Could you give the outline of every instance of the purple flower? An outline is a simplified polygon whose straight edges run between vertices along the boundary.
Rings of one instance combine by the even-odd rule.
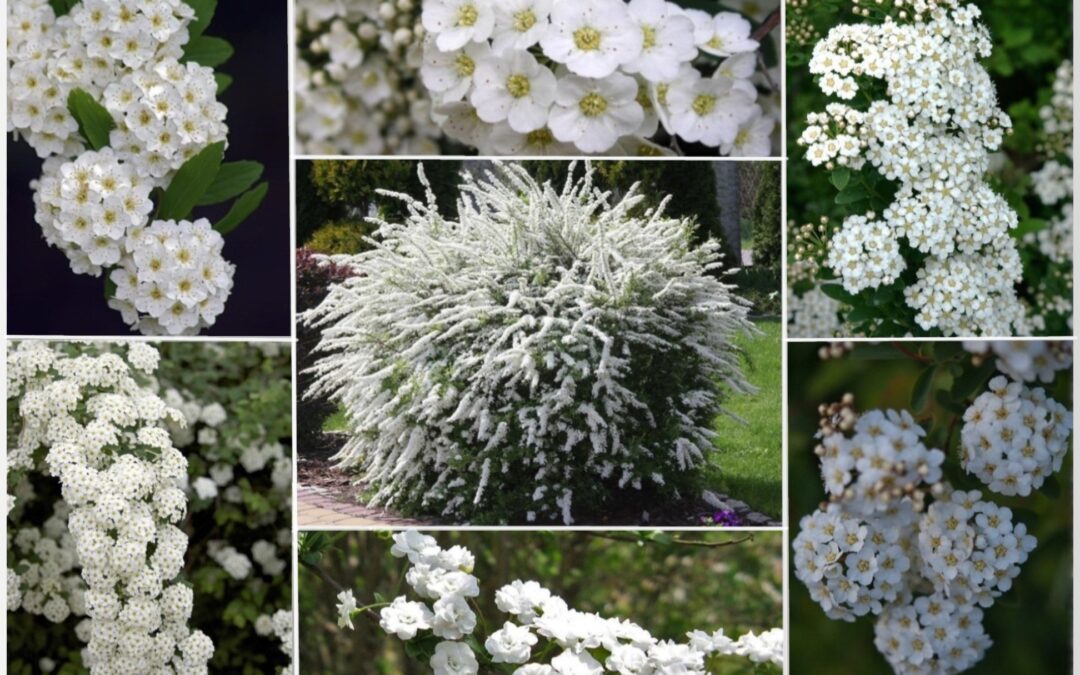
[[[744,525],[742,518],[735,511],[726,509],[715,512],[706,518],[709,523],[723,527],[736,527]]]

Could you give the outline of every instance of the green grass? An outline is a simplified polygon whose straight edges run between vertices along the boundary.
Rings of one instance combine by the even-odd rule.
[[[323,432],[343,432],[348,430],[348,426],[345,411],[339,408],[339,409],[323,421],[322,428]]]
[[[718,418],[714,427],[720,435],[716,440],[717,451],[712,458],[718,478],[713,481],[730,497],[744,501],[756,510],[779,519],[782,507],[782,438],[781,415],[782,406],[781,341],[781,323],[773,320],[761,320],[754,323],[763,334],[751,337],[741,336],[734,342],[748,354],[743,368],[748,380],[758,388],[757,394],[732,396],[725,401],[724,407],[748,423],[744,425],[725,416]]]

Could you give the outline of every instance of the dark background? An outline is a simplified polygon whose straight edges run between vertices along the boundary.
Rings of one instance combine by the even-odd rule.
[[[236,265],[235,284],[224,312],[204,334],[236,336],[289,336],[291,332],[290,280],[292,267],[289,208],[289,162],[288,29],[285,0],[265,0],[259,3],[221,1],[206,34],[226,38],[235,48],[234,57],[217,69],[234,77],[234,82],[218,99],[228,107],[229,144],[225,161],[257,160],[266,166],[262,179],[270,183],[268,195],[258,210],[225,240],[224,257]],[[8,333],[16,335],[125,335],[131,333],[118,312],[107,306],[104,294],[104,278],[73,274],[64,253],[47,245],[35,220],[30,181],[40,176],[41,161],[27,144],[7,136],[8,163],[7,241]],[[215,219],[228,211],[229,204],[195,210],[194,216]]]

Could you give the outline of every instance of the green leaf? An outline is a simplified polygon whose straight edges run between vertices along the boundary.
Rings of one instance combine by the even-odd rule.
[[[848,205],[863,201],[869,198],[869,194],[863,186],[859,185],[849,185],[839,192],[834,200],[837,205]]]
[[[862,305],[864,306],[856,306],[846,313],[845,318],[848,322],[855,324],[862,323],[876,318],[876,313],[871,307]]]
[[[950,340],[946,341],[940,341],[933,343],[933,354],[936,361],[940,362],[949,360],[965,353],[962,342],[955,340]]]
[[[952,396],[954,400],[963,401],[970,398],[983,386],[996,370],[996,358],[987,358],[985,362],[977,368],[971,368],[965,371],[961,376],[956,379],[952,388]]]
[[[105,270],[105,279],[104,288],[105,298],[107,301],[115,296],[117,289],[117,284],[111,279],[110,275],[111,269]]]
[[[966,411],[966,406],[953,400],[949,394],[944,390],[940,389],[935,392],[935,399],[936,403],[946,410],[957,415],[963,415]]]
[[[841,167],[832,171],[830,177],[830,181],[837,190],[842,191],[846,188],[849,182],[851,173],[847,167]]]
[[[1062,491],[1060,483],[1055,475],[1049,475],[1040,489],[1048,498],[1057,499],[1061,496]]]
[[[262,175],[264,168],[261,163],[253,161],[241,161],[222,164],[214,182],[196,204],[201,206],[220,203],[236,197],[251,187]]]
[[[850,353],[850,357],[854,360],[897,360],[908,359],[905,355],[888,344],[858,343]]]
[[[217,0],[184,0],[195,12],[195,18],[188,26],[189,39],[194,39],[202,35],[202,34],[208,26],[215,12],[217,4]]]
[[[842,285],[838,284],[823,284],[819,287],[823,293],[831,298],[847,304],[853,304],[855,297],[844,289]]]
[[[49,0],[49,3],[53,10],[56,17],[63,16],[67,14],[77,5],[80,0]]]
[[[922,411],[926,406],[931,392],[934,378],[936,371],[936,366],[931,365],[924,369],[917,379],[912,393],[911,406],[913,411],[918,412]]]
[[[233,47],[224,39],[204,35],[189,41],[185,47],[182,62],[194,62],[212,68],[219,66],[229,60],[234,52]]]
[[[213,228],[225,236],[241,224],[260,206],[268,191],[268,183],[264,182],[255,188],[241,195],[233,204],[226,216],[215,224]]]
[[[165,220],[179,220],[187,217],[195,206],[214,182],[220,168],[224,152],[224,142],[217,142],[205,148],[182,165],[163,195],[158,210],[158,218]]]
[[[68,109],[79,125],[80,132],[92,149],[96,151],[108,146],[110,133],[116,126],[111,114],[87,92],[82,89],[76,88],[70,92],[67,102]]]
[[[218,72],[213,75],[217,84],[217,95],[219,96],[225,92],[233,83],[233,77],[227,74]]]

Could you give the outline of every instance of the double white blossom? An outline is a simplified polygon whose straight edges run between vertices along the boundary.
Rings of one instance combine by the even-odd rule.
[[[492,663],[519,664],[515,675],[571,675],[575,673],[683,673],[687,675],[705,675],[705,659],[712,654],[741,656],[753,662],[783,665],[784,633],[779,627],[757,634],[750,632],[734,640],[720,629],[711,634],[698,630],[687,634],[685,643],[656,639],[645,629],[629,621],[576,611],[537,582],[518,580],[496,591],[496,607],[514,617],[488,636],[482,648]],[[433,537],[412,530],[393,534],[392,555],[407,558],[411,566],[404,578],[421,598],[435,600],[433,605],[399,596],[380,611],[380,625],[386,633],[408,641],[429,630],[442,639],[436,646],[429,663],[436,675],[474,675],[479,671],[478,644],[464,641],[475,630],[476,618],[464,600],[478,595],[478,581],[472,574],[473,555],[461,546],[443,550]],[[458,635],[451,637],[439,627],[440,604],[461,604]],[[351,615],[356,609],[351,589],[339,594],[339,626],[352,628]],[[539,661],[543,645],[558,647],[549,662]],[[444,578],[453,578],[452,584],[438,581]]]

